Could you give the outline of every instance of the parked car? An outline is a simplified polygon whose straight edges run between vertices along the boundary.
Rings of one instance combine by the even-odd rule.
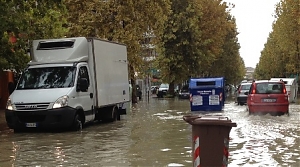
[[[142,91],[139,85],[136,85],[136,96],[140,99],[142,99]]]
[[[249,92],[251,85],[251,83],[241,83],[238,88],[237,91],[236,96],[236,100],[239,106],[240,105],[244,105],[247,101],[247,97],[249,96],[244,93]]]
[[[261,81],[256,81],[252,83],[247,100],[247,106],[249,113],[249,114],[256,113],[269,113],[273,115],[274,114],[289,114],[289,105],[288,96],[286,92],[285,84],[280,81],[276,81],[265,80]]]
[[[169,84],[162,83],[159,87],[159,89],[157,91],[157,97],[159,98],[163,98],[163,95],[164,97],[167,93],[169,89]]]
[[[183,99],[189,99],[190,95],[189,90],[189,86],[188,85],[184,85],[179,91],[178,96],[178,98]]]

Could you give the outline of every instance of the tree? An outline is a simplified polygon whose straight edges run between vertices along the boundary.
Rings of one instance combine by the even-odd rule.
[[[9,1],[1,0],[0,3],[2,13],[0,21],[5,24],[1,24],[0,29],[0,36],[1,40],[0,43],[1,48],[0,55],[0,69],[13,69],[19,72],[25,67],[29,60],[27,52],[30,45],[29,41],[33,39],[48,38],[57,38],[62,37],[67,33],[67,28],[62,27],[66,21],[63,16],[64,16],[66,11],[63,4],[58,1],[49,1],[43,0],[39,1],[31,0]]]
[[[25,42],[22,40],[18,40],[16,37],[18,34],[19,17],[18,12],[15,6],[17,6],[11,1],[0,0],[0,11],[2,12],[0,18],[1,25],[0,26],[0,69],[1,71],[7,69],[15,70],[18,72],[22,70],[25,66],[26,63],[28,62],[29,58],[26,54],[26,50],[22,47],[25,46]]]
[[[300,62],[299,64],[300,56],[300,19],[299,21],[300,14],[299,1],[291,0],[282,0],[277,4],[276,11],[276,19],[273,24],[272,31],[269,35],[269,37],[261,54],[260,60],[255,71],[255,75],[259,78],[282,77],[289,77],[295,74],[299,74],[300,70]]]
[[[278,18],[275,24],[274,28],[274,32],[276,35],[278,39],[278,43],[279,47],[282,52],[282,53],[287,60],[286,69],[286,73],[289,74],[299,74],[300,70],[300,61],[299,63],[300,57],[300,20],[299,22],[300,12],[299,1],[291,0],[281,0],[277,7],[276,12]]]
[[[222,51],[218,57],[213,63],[213,67],[212,67],[210,72],[211,76],[217,77],[220,76],[224,76],[226,79],[226,83],[231,84],[235,84],[240,82],[243,78],[245,74],[245,67],[244,62],[239,53],[240,45],[239,46],[237,35],[238,35],[237,28],[235,20],[234,16],[233,18],[228,12],[227,22],[228,21],[227,33],[225,37],[224,42],[222,49]]]
[[[228,7],[226,3],[221,0],[198,0],[197,2],[202,5],[202,10],[203,16],[199,24],[200,29],[202,30],[202,34],[200,40],[202,43],[202,51],[206,58],[201,60],[202,73],[199,74],[204,77],[210,77],[213,75],[211,74],[216,68],[215,61],[219,59],[223,51],[223,47],[228,29],[232,25],[228,21],[228,15],[227,11]]]
[[[137,1],[133,0],[124,1],[120,0],[115,1],[111,0],[105,1],[84,1],[74,0],[76,1],[66,0],[66,6],[68,6],[69,15],[68,19],[70,27],[70,36],[95,36],[100,38],[122,43],[123,43],[127,46],[129,65],[129,78],[131,79],[131,83],[135,83],[135,72],[142,72],[142,66],[143,62],[141,57],[142,49],[141,43],[144,39],[144,34],[148,32],[154,33],[156,36],[160,36],[165,18],[166,20],[165,13],[168,13],[169,7],[169,1],[167,0],[150,1],[146,0],[141,0]],[[135,95],[135,84],[133,84],[133,97],[132,99],[133,103],[138,101]]]
[[[174,84],[182,83],[190,77],[225,76],[223,75],[231,76],[230,80],[239,80],[242,72],[244,76],[244,65],[243,61],[239,55],[239,45],[237,41],[237,36],[235,20],[229,15],[228,6],[220,0],[200,0],[196,1],[186,0],[173,0],[171,5],[172,13],[168,16],[168,20],[166,24],[160,47],[162,48],[161,53],[157,61],[158,67],[161,71],[161,76],[164,82],[168,82],[170,84],[169,93],[173,95],[174,89]],[[233,63],[237,66],[230,68],[232,63]],[[236,68],[243,70],[236,72]]]
[[[189,75],[197,73],[197,69],[200,68],[200,64],[201,56],[204,60],[204,57],[200,50],[201,44],[199,39],[201,31],[198,25],[201,17],[200,8],[199,4],[189,0],[173,0],[171,7],[172,13],[168,16],[168,20],[166,23],[160,46],[160,55],[157,60],[159,69],[161,70],[161,76],[164,82],[168,82],[170,86],[169,89],[169,94],[174,95],[174,83],[180,83],[189,78]]]

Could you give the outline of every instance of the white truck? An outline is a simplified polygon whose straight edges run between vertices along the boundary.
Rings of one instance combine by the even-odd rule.
[[[24,130],[29,128],[38,129],[66,129],[80,130],[85,123],[96,121],[112,121],[119,120],[121,115],[126,113],[125,104],[129,102],[129,92],[127,50],[125,45],[99,39],[82,37],[76,37],[72,38],[34,40],[31,50],[31,60],[21,76],[15,89],[8,99],[5,115],[8,126],[16,131]]]

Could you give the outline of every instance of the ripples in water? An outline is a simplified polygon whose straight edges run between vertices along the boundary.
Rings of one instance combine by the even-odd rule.
[[[191,126],[181,119],[183,115],[190,114],[188,101],[184,100],[150,99],[149,104],[145,101],[136,105],[128,115],[124,116],[121,121],[107,124],[96,124],[85,128],[80,132],[48,133],[27,133],[23,134],[1,133],[0,158],[0,166],[93,166],[184,166],[191,166],[192,162],[191,151]],[[290,105],[290,116],[281,116],[279,117],[267,115],[259,116],[249,116],[246,110],[245,106],[238,106],[233,102],[225,105],[224,113],[215,113],[230,117],[232,121],[237,123],[237,127],[232,128],[230,135],[230,147],[229,166],[300,166],[300,120],[299,122],[300,114],[299,105]]]

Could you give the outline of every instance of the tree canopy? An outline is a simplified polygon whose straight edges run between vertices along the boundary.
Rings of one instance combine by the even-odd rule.
[[[66,12],[64,5],[59,1],[54,1],[40,0],[42,1],[28,0],[13,1],[5,0],[0,0],[0,11],[2,12],[0,18],[1,25],[0,26],[0,69],[9,69],[16,70],[16,72],[21,72],[30,59],[28,55],[28,49],[30,46],[30,40],[34,39],[49,38],[57,38],[64,37],[67,31],[67,28],[63,26],[66,22],[64,16]]]
[[[276,11],[275,20],[272,27],[272,31],[269,35],[268,39],[264,46],[264,48],[261,53],[261,56],[259,62],[256,67],[255,73],[255,77],[259,79],[268,79],[271,77],[289,77],[299,75],[300,69],[300,19],[299,21],[300,15],[299,1],[295,0],[282,0],[277,4]]]
[[[158,0],[154,1],[144,0],[120,0],[92,1],[66,0],[62,1],[52,0],[24,0],[16,1],[0,0],[0,6],[1,12],[0,20],[2,24],[0,26],[0,69],[14,69],[19,72],[24,68],[30,59],[27,53],[31,40],[36,39],[71,37],[79,36],[96,37],[122,43],[127,45],[129,65],[130,78],[134,84],[137,74],[144,74],[149,68],[144,58],[145,54],[145,43],[150,44],[157,53],[154,63],[159,71],[164,82],[175,84],[181,83],[191,77],[202,77],[225,76],[229,82],[233,83],[241,80],[244,72],[244,63],[239,54],[239,44],[237,38],[238,33],[236,27],[235,18],[230,15],[230,5],[219,0]],[[151,40],[147,41],[150,34]]]
[[[223,76],[227,79],[228,83],[235,83],[241,81],[245,73],[245,68],[243,59],[239,56],[239,49],[240,47],[237,38],[238,34],[234,17],[230,15],[231,5],[224,3],[220,0],[199,0],[195,1],[189,0],[172,0],[171,12],[165,25],[160,46],[160,54],[157,60],[157,66],[161,71],[161,76],[164,82],[170,83],[170,93],[172,93],[173,85],[183,82],[191,77],[216,77]]]

